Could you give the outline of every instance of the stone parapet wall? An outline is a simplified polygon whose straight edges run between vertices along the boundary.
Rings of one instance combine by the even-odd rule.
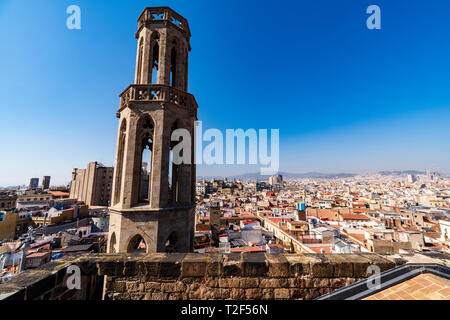
[[[190,254],[186,255],[151,255],[137,259],[131,259],[124,263],[123,267],[118,267],[114,260],[102,264],[99,271],[106,277],[104,298],[114,300],[196,300],[231,299],[235,300],[248,299],[312,299],[363,279],[369,277],[368,269],[369,265],[377,265],[381,271],[392,269],[402,261],[369,254],[335,255],[322,255],[310,254],[281,256],[262,254],[235,254],[225,255],[217,254],[201,255]]]
[[[228,255],[216,254],[149,254],[145,255],[113,254],[103,254],[69,257],[50,263],[39,269],[26,271],[10,282],[0,285],[0,299],[24,300],[49,299],[95,300],[104,298],[106,300],[176,300],[251,299],[312,299],[371,276],[367,268],[372,265],[378,266],[382,272],[408,262],[428,259],[427,263],[445,263],[449,261],[447,256],[443,258],[428,258],[424,255],[398,256],[381,256],[373,254],[335,254],[331,255],[311,254],[288,255],[248,254],[233,253]],[[81,272],[81,289],[68,289],[66,285],[68,275],[67,268],[72,265],[78,266]]]

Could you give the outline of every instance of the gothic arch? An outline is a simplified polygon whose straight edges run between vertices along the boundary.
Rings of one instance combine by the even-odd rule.
[[[154,31],[151,36],[150,47],[151,58],[149,66],[149,83],[152,84],[157,84],[158,82],[159,65],[160,59],[160,34],[156,31]]]
[[[127,122],[125,118],[121,122],[120,126],[118,144],[116,171],[115,176],[116,174],[115,192],[113,202],[114,206],[121,201],[120,197],[122,189],[122,179],[124,163],[125,151],[125,146],[127,131]]]
[[[175,204],[179,202],[179,177],[180,165],[176,165],[173,161],[173,149],[179,142],[175,141],[171,141],[172,134],[175,130],[183,128],[182,123],[180,119],[176,119],[171,123],[170,128],[169,137],[170,141],[169,150],[169,160],[168,171],[169,191],[168,196],[169,194],[168,200],[169,204]]]
[[[144,253],[148,252],[148,247],[146,242],[144,238],[141,234],[135,234],[129,241],[127,247],[127,253]]]
[[[175,252],[176,252],[177,245],[178,243],[178,237],[176,233],[177,232],[172,232],[169,236],[166,241],[165,248],[166,252],[170,253]]]
[[[139,162],[135,169],[140,171],[135,173],[141,178],[136,183],[140,184],[136,186],[138,191],[137,202],[149,204],[150,200],[151,182],[150,176],[153,171],[153,147],[155,127],[155,123],[150,114],[144,114],[139,120],[137,125],[136,158]],[[148,164],[145,167],[144,162]]]
[[[139,41],[138,50],[137,72],[136,75],[136,82],[137,84],[141,84],[142,82],[142,71],[143,61],[144,45],[144,41],[142,37],[141,37]]]
[[[107,253],[116,253],[116,248],[115,248],[117,240],[116,239],[116,234],[114,231],[111,236],[111,238],[109,244],[109,252]]]

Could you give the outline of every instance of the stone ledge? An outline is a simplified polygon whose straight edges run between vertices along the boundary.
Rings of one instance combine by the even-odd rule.
[[[73,263],[79,265],[82,270],[87,273],[95,272],[100,276],[123,277],[176,278],[217,277],[258,277],[279,278],[298,277],[304,275],[320,278],[351,277],[363,277],[368,276],[366,271],[369,265],[378,265],[383,272],[407,261],[400,258],[394,259],[373,254],[352,254],[334,255],[312,254],[290,255],[270,255],[263,253],[238,253],[226,255],[218,254],[170,254],[158,253],[154,254],[131,255],[123,254],[104,254],[85,256],[74,259]]]
[[[124,298],[130,291],[135,293],[150,290],[151,296],[173,294],[184,296],[183,288],[189,288],[189,297],[205,297],[212,289],[219,296],[227,294],[234,297],[247,298],[253,297],[282,298],[288,295],[286,290],[273,290],[278,289],[288,289],[291,297],[312,297],[368,277],[367,268],[371,265],[377,265],[382,272],[406,263],[432,263],[450,266],[449,254],[415,254],[388,256],[362,253],[356,254],[335,254],[331,255],[315,254],[283,255],[270,255],[263,253],[233,253],[228,255],[220,254],[175,254],[156,253],[152,254],[96,254],[65,258],[49,263],[38,269],[25,271],[10,282],[0,285],[0,300],[7,299],[29,300],[39,298],[56,288],[62,292],[61,284],[67,277],[67,267],[71,265],[79,265],[82,277],[108,276],[115,284],[107,283],[110,289],[109,293],[114,295],[123,291]]]

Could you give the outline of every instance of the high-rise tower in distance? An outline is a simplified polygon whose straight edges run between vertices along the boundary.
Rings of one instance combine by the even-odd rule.
[[[120,107],[117,113],[119,121],[114,177],[110,213],[110,223],[108,252],[177,252],[184,253],[193,251],[196,168],[194,162],[194,132],[198,106],[193,95],[188,93],[188,60],[191,36],[187,20],[168,7],[148,7],[143,11],[138,20],[135,84],[130,85],[120,96]],[[178,165],[173,163],[172,150],[179,141],[171,141],[172,133],[177,129],[186,129],[190,134],[191,162]]]

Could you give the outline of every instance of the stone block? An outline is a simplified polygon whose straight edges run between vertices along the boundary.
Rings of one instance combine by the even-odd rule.
[[[313,279],[313,287],[316,288],[329,287],[330,283],[329,279],[327,278],[317,278]]]
[[[242,288],[255,288],[259,287],[259,280],[260,279],[251,277],[252,278],[247,277],[245,278],[241,278],[239,281],[239,287]]]
[[[205,255],[191,254],[187,254],[183,260],[182,263],[182,277],[204,277],[206,274],[206,268],[207,264],[206,257]]]
[[[161,286],[161,292],[168,293],[180,292],[184,292],[186,287],[185,286],[183,283],[178,281],[179,282],[169,283],[162,283]]]
[[[243,300],[245,297],[245,291],[244,289],[236,288],[232,288],[230,292],[230,298],[234,300]]]
[[[319,254],[315,255],[305,254],[310,260],[311,271],[310,273],[312,277],[318,277],[329,278],[333,276],[334,270],[334,266],[326,259],[325,255]]]
[[[331,276],[338,277],[349,277],[353,276],[353,266],[355,262],[351,259],[353,255],[345,254],[332,254],[330,255],[326,255],[326,261],[332,265],[333,267],[333,275]]]
[[[274,255],[266,254],[266,259],[268,263],[268,276],[271,277],[290,277],[291,274],[290,269],[290,264],[289,262],[284,256],[280,255]]]
[[[231,253],[231,254],[224,256],[223,265],[222,263],[223,269],[222,275],[226,277],[239,276],[243,275],[242,274],[241,255],[242,254],[236,253]]]
[[[310,260],[308,257],[301,255],[286,255],[285,257],[289,264],[289,272],[290,276],[294,277],[298,277],[304,275],[306,275],[310,273]]]
[[[259,287],[262,288],[281,288],[288,287],[289,283],[289,281],[288,279],[270,278],[264,278],[260,280]]]
[[[251,289],[245,289],[245,299],[251,300],[255,300],[262,299],[262,290],[253,288]]]
[[[265,253],[244,253],[243,255],[242,268],[242,272],[243,276],[248,277],[252,277],[265,276],[268,271],[268,266],[266,260]]]
[[[215,277],[220,276],[223,270],[222,264],[223,256],[222,254],[207,254],[206,257],[206,274],[211,277]]]
[[[144,290],[147,291],[160,291],[161,289],[161,283],[159,282],[145,282],[144,285]]]
[[[330,279],[330,287],[334,289],[337,289],[345,286],[346,284],[346,278],[337,278],[333,279]]]
[[[290,293],[289,289],[283,288],[277,288],[279,289],[274,289],[274,295],[275,299],[279,300],[280,299],[289,299],[290,297]]]

